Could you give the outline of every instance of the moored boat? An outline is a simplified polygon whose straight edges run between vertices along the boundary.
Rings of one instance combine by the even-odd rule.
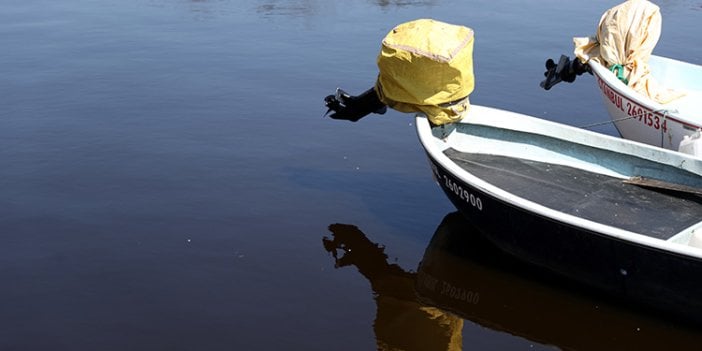
[[[664,57],[652,55],[648,61],[652,77],[663,86],[673,87],[685,95],[664,104],[636,91],[618,79],[616,75],[599,63],[592,61],[588,64],[595,78],[610,117],[622,137],[669,149],[682,151],[702,156],[702,153],[696,152],[688,147],[700,137],[698,131],[702,126],[702,66]]]
[[[663,309],[674,311],[688,310],[702,316],[702,283],[695,278],[702,273],[702,214],[702,160],[689,155],[507,111],[474,105],[462,121],[433,128],[424,116],[418,115],[415,120],[418,136],[429,158],[434,177],[451,201],[467,218],[490,234],[489,239],[505,251],[517,257],[593,287]]]
[[[589,37],[573,37],[575,59],[562,55],[557,64],[552,60],[547,60],[545,78],[540,85],[547,90],[562,81],[573,82],[578,75],[588,72],[594,75],[610,118],[622,137],[672,150],[676,150],[702,157],[702,140],[699,131],[702,126],[702,66],[652,54],[660,36],[662,20],[659,7],[647,0],[628,0],[606,11],[600,20],[596,35]]]

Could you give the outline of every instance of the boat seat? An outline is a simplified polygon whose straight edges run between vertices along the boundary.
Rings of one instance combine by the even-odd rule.
[[[702,230],[701,231],[698,227],[698,230],[693,230],[690,237],[688,244],[690,246],[698,248],[702,248]]]

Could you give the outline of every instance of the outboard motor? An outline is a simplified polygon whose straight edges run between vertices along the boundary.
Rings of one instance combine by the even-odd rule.
[[[581,75],[586,72],[592,74],[591,70],[588,64],[581,63],[579,59],[570,60],[569,56],[561,55],[561,56],[557,65],[552,59],[548,59],[545,64],[546,70],[544,74],[545,78],[539,85],[546,90],[548,90],[555,85],[563,81],[571,83],[575,80],[577,76]]]
[[[326,96],[324,102],[328,110],[325,115],[333,111],[330,117],[334,119],[357,121],[371,113],[383,114],[389,107],[400,112],[421,114],[426,116],[432,125],[441,125],[458,121],[468,114],[470,105],[468,96],[474,89],[473,63],[472,58],[474,38],[473,30],[464,26],[450,24],[430,19],[420,19],[400,24],[391,30],[384,38],[377,59],[379,71],[374,87],[357,96],[353,96],[338,88],[335,95]]]

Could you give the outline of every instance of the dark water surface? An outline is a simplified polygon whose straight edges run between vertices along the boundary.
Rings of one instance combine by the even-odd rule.
[[[518,263],[490,258],[456,259],[455,245],[444,245],[443,233],[477,232],[452,218],[453,208],[433,181],[409,116],[394,112],[353,123],[323,119],[322,98],[339,85],[355,94],[373,85],[380,41],[395,24],[425,16],[471,27],[476,31],[475,54],[476,89],[471,102],[522,112],[579,126],[608,120],[591,76],[546,92],[539,89],[544,59],[572,51],[571,37],[592,34],[602,13],[617,1],[497,1],[147,0],[97,1],[3,0],[0,6],[0,324],[0,350],[369,350],[383,348],[438,350],[456,346],[479,350],[552,350],[657,349],[673,344],[678,349],[700,349],[697,332],[540,279],[521,271]],[[699,42],[702,1],[660,1],[664,24],[657,53],[702,64]],[[603,124],[595,130],[614,135],[613,127]]]

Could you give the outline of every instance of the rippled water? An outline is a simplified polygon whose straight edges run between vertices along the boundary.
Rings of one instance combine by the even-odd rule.
[[[426,296],[418,300],[415,287],[421,263],[432,251],[432,238],[452,206],[433,182],[409,115],[392,112],[353,123],[323,119],[322,98],[339,86],[355,94],[371,86],[377,73],[375,60],[382,37],[396,24],[423,16],[468,26],[476,30],[475,53],[476,89],[470,101],[581,126],[608,120],[591,77],[544,92],[539,87],[544,59],[572,51],[571,36],[592,35],[601,13],[616,3],[605,1],[484,1],[158,0],[94,1],[4,0],[0,6],[0,281],[0,350],[273,350],[368,350],[380,345],[412,348],[411,336],[434,329],[425,320],[403,318],[418,311],[452,321],[451,334],[467,349],[602,349],[615,344],[614,336],[591,335],[595,346],[577,342],[587,336],[562,331],[541,320],[561,308],[558,304],[513,313],[538,330],[526,333],[489,310],[478,317]],[[702,1],[659,1],[664,18],[663,35],[655,53],[699,63],[702,49],[696,44],[702,17]],[[622,324],[640,329],[629,340],[650,341],[653,334],[689,340],[666,332],[679,329],[671,323],[613,307],[617,311],[588,315],[591,325]],[[333,255],[334,228],[357,228],[345,235],[366,250],[362,260],[339,264]],[[594,297],[571,295],[566,289],[565,298],[574,301],[573,321],[605,304]],[[457,286],[475,273],[454,262],[462,276],[444,279]],[[597,131],[614,134],[612,126],[603,125]],[[368,271],[389,273],[379,280]],[[447,348],[438,341],[431,349]]]

